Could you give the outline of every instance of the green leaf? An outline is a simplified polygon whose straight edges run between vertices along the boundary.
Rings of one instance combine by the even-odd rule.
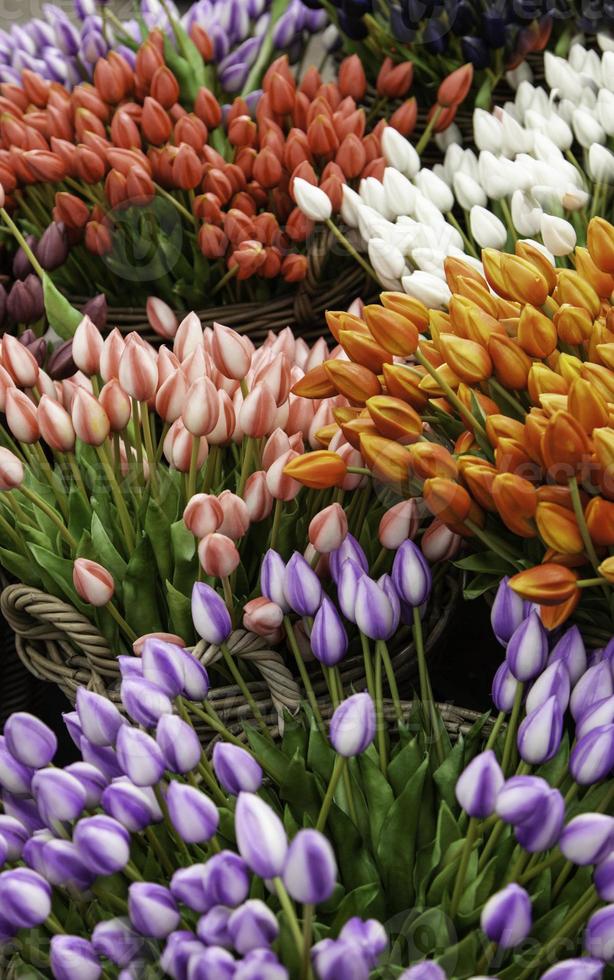
[[[474,971],[481,953],[480,934],[477,930],[468,934],[458,943],[450,947],[441,955],[437,958],[437,962],[447,975],[462,976],[471,975]]]
[[[175,588],[170,581],[166,580],[165,584],[171,625],[174,632],[183,638],[186,643],[190,644],[194,638],[194,630],[191,612],[191,603],[189,598]]]
[[[272,741],[250,726],[247,726],[245,730],[248,741],[256,759],[265,770],[279,786],[283,782],[288,766],[288,760],[279,747],[275,745]]]
[[[387,775],[388,780],[393,788],[396,797],[400,796],[405,789],[409,778],[418,770],[424,759],[424,752],[417,738],[413,738],[401,751],[397,753],[388,766]]]
[[[42,584],[36,564],[33,564],[31,559],[0,547],[0,565],[9,572],[22,583],[40,588]]]
[[[154,553],[159,576],[163,580],[170,579],[172,574],[171,524],[164,510],[154,498],[150,498],[145,517],[144,527],[151,544]]]
[[[289,760],[298,752],[301,758],[306,759],[308,740],[308,734],[302,717],[294,717],[286,710],[284,710],[283,718],[284,732],[282,739],[281,750]]]
[[[280,798],[290,805],[296,817],[300,819],[302,814],[307,814],[315,825],[319,814],[322,798],[316,778],[313,773],[307,771],[303,757],[298,749],[287,766],[284,776],[279,786]]]
[[[378,918],[385,913],[384,903],[377,883],[370,883],[355,889],[345,896],[339,905],[334,919],[331,925],[331,934],[336,936],[347,921],[354,916],[358,916],[363,919]]]
[[[90,508],[84,499],[82,494],[74,483],[69,490],[68,499],[68,507],[69,513],[68,528],[71,534],[78,540],[86,529],[89,529],[90,523]]]
[[[312,724],[310,728],[307,758],[309,768],[318,774],[327,784],[331,776],[336,754],[316,724]]]
[[[474,577],[469,584],[464,587],[463,592],[463,598],[469,601],[480,597],[489,591],[494,591],[500,582],[500,574],[488,574],[479,574]]]
[[[508,574],[511,568],[516,568],[511,563],[503,558],[499,555],[489,551],[484,551],[467,557],[458,561],[454,562],[455,566],[466,571],[504,575]]]
[[[383,823],[394,802],[394,793],[389,783],[382,773],[378,765],[365,755],[361,755],[358,760],[362,780],[362,784],[367,804],[371,841],[374,849],[379,839]]]
[[[348,891],[366,884],[377,883],[378,888],[382,890],[379,873],[372,856],[365,846],[360,834],[350,818],[334,803],[328,817],[327,831],[331,836],[334,846],[338,864],[340,870],[339,877]]]
[[[42,279],[45,310],[49,324],[63,340],[69,340],[74,334],[77,327],[83,318],[83,314],[72,306],[57,288],[48,274],[44,273]]]
[[[173,582],[174,587],[185,594],[190,594],[198,571],[198,565],[196,557],[196,542],[194,537],[187,529],[182,519],[172,524],[170,530],[173,557],[174,561]]]
[[[91,521],[91,535],[93,547],[99,562],[112,574],[117,588],[121,594],[123,581],[128,567],[127,563],[117,550],[100,519],[97,513],[93,513]]]
[[[31,544],[30,549],[38,565],[48,573],[59,588],[61,593],[78,609],[83,610],[84,606],[74,588],[72,576],[73,568],[73,561],[62,557],[46,548]]]
[[[409,908],[413,899],[413,866],[416,849],[417,834],[425,779],[428,771],[429,761],[426,757],[415,773],[407,779],[405,787],[390,809],[383,824],[377,846],[377,854],[383,876],[387,899],[390,906],[396,908]]]
[[[163,630],[166,617],[161,609],[157,587],[157,577],[151,573],[155,561],[149,540],[143,537],[138,543],[129,561],[124,580],[124,608],[131,626],[138,635]]]

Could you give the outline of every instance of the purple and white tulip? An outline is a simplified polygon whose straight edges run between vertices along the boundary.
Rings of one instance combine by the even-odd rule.
[[[226,792],[236,796],[242,791],[256,793],[262,784],[263,773],[259,764],[249,752],[239,746],[229,743],[220,741],[215,744],[212,756],[213,767],[219,783]]]
[[[242,792],[238,795],[235,813],[235,830],[239,852],[253,872],[266,879],[277,877],[282,875],[288,847],[286,833],[282,823],[278,816],[266,802],[254,794]]]
[[[337,867],[334,852],[327,838],[317,830],[303,829],[296,834],[289,847],[283,871],[283,880],[289,894],[295,901],[307,904],[316,904],[327,901],[333,893],[337,877]]]
[[[455,791],[456,797],[461,807],[472,817],[484,819],[494,813],[498,795],[504,784],[504,777],[493,750],[486,750],[472,760],[457,780]]]
[[[192,618],[196,632],[208,643],[218,645],[226,642],[232,631],[232,624],[229,612],[223,600],[214,589],[204,583],[197,582],[193,585],[191,604]]]
[[[352,695],[341,703],[332,716],[330,724],[329,736],[331,743],[338,754],[348,758],[362,754],[374,740],[376,728],[376,716],[374,703],[370,695],[365,692]]]
[[[513,947],[524,941],[529,933],[532,923],[531,901],[525,889],[513,882],[491,897],[486,903],[482,911],[480,919],[481,927],[490,941],[505,949]]]
[[[171,781],[167,793],[166,800],[170,818],[174,828],[184,841],[188,843],[198,843],[207,841],[216,833],[219,821],[218,807],[198,788],[175,781]]]

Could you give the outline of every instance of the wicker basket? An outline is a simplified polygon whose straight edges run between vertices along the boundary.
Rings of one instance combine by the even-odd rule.
[[[1,611],[15,632],[17,653],[23,663],[36,678],[56,684],[71,702],[75,701],[77,689],[82,686],[106,695],[119,704],[120,671],[116,656],[95,625],[66,602],[25,585],[11,585],[4,589],[0,598]],[[269,726],[275,730],[284,711],[295,712],[300,705],[301,693],[298,683],[279,652],[270,649],[262,638],[238,629],[229,638],[228,647],[233,656],[250,664],[260,675],[260,679],[248,682],[251,694]],[[440,643],[459,594],[459,586],[455,579],[445,578],[434,592],[424,624],[426,656],[431,656]],[[209,700],[228,728],[235,733],[241,732],[242,723],[251,717],[251,710],[239,688],[233,685],[212,688]],[[401,694],[406,696],[417,673],[416,653],[410,635],[390,652]],[[341,664],[341,674],[345,689],[364,687],[366,682],[361,657],[350,657]],[[192,651],[205,666],[209,667],[221,658],[221,650],[202,641]],[[325,685],[319,665],[313,665],[312,673],[316,694],[324,695]]]
[[[217,321],[249,336],[254,342],[265,339],[269,331],[278,331],[290,326],[296,335],[308,340],[315,340],[322,334],[323,314],[328,309],[346,309],[357,296],[367,301],[375,298],[377,293],[376,285],[359,266],[344,258],[341,272],[335,273],[335,263],[329,261],[336,242],[331,232],[324,226],[317,225],[311,239],[308,253],[309,267],[307,277],[295,287],[289,287],[282,296],[266,301],[254,301],[235,304],[229,303],[196,311],[203,325],[210,326]],[[144,308],[109,307],[107,321],[111,327],[117,327],[124,333],[135,331],[151,342],[160,344],[161,338],[152,331]],[[71,299],[76,306],[83,306],[89,298],[77,296]]]

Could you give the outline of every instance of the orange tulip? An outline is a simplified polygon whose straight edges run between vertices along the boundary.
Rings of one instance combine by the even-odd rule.
[[[554,475],[569,479],[589,458],[591,449],[585,430],[577,419],[567,411],[558,411],[549,420],[544,433],[541,446],[545,465]]]
[[[573,381],[570,387],[568,395],[568,411],[582,426],[587,434],[591,435],[593,429],[608,426],[609,422],[609,412],[607,404],[597,390],[586,380],[580,377]]]
[[[527,388],[530,397],[534,404],[539,404],[541,394],[557,394],[566,395],[569,389],[569,383],[560,375],[553,371],[544,364],[540,362],[535,362],[532,365],[527,378]]]
[[[557,372],[561,375],[566,382],[570,384],[579,377],[581,377],[583,362],[580,358],[566,353],[562,353],[557,357],[556,368]]]
[[[348,398],[351,402],[362,404],[371,396],[381,393],[381,386],[375,373],[362,365],[338,360],[324,361],[323,369],[335,386],[337,392]]]
[[[585,511],[586,524],[591,538],[596,545],[606,547],[614,546],[614,503],[605,500],[601,497],[592,497]]]
[[[378,345],[373,338],[355,331],[342,329],[339,334],[339,342],[352,361],[365,367],[376,374],[381,373],[384,363],[392,363],[392,355]]]
[[[480,506],[487,510],[496,512],[497,508],[492,495],[492,486],[497,474],[496,468],[490,464],[483,462],[462,467],[462,475],[472,496]]]
[[[441,352],[457,377],[468,384],[475,384],[485,380],[492,375],[492,361],[486,350],[479,343],[449,334],[441,336],[440,343]]]
[[[466,430],[458,436],[454,446],[454,451],[457,456],[462,456],[462,454],[469,453],[479,448],[475,440],[474,431]]]
[[[610,274],[614,274],[614,226],[603,218],[594,216],[589,223],[587,231],[587,239],[588,249],[592,259],[599,269]]]
[[[347,465],[337,453],[324,450],[319,450],[294,457],[284,468],[284,475],[310,488],[317,489],[324,489],[339,486],[347,476]]]
[[[358,316],[341,311],[333,311],[327,310],[325,313],[325,318],[330,331],[334,338],[339,342],[339,334],[342,329],[358,331],[367,335],[369,332],[365,322]]]
[[[488,352],[492,359],[497,380],[506,387],[512,390],[521,390],[526,388],[529,372],[531,368],[531,361],[524,351],[510,338],[497,334],[493,334],[488,343]]]
[[[319,444],[327,449],[332,439],[339,431],[339,427],[335,421],[319,429],[315,433],[315,438]]]
[[[465,530],[464,525],[465,520],[472,520],[481,526],[484,521],[484,516],[474,503],[469,494],[463,487],[451,480],[440,477],[434,477],[425,481],[423,488],[423,499],[430,512],[446,525]]]
[[[414,322],[406,316],[395,311],[375,304],[366,305],[363,312],[370,331],[376,343],[391,354],[402,356],[408,356],[416,352],[419,338],[418,328]]]
[[[492,334],[498,334],[506,336],[506,330],[504,324],[498,319],[476,305],[474,303],[468,311],[466,325],[467,334],[470,339],[486,347]]]
[[[458,386],[457,395],[461,402],[469,411],[473,412],[475,407],[476,400],[484,416],[499,413],[500,409],[497,403],[477,389],[471,388],[462,383]]]
[[[378,395],[367,400],[366,406],[375,425],[380,434],[390,439],[394,439],[403,445],[414,443],[421,437],[423,426],[422,420],[416,411],[404,401],[387,395]]]
[[[429,321],[429,316],[427,307],[421,301],[400,292],[393,292],[387,291],[380,294],[380,299],[384,307],[403,316],[411,321],[417,328],[419,332],[423,332],[427,328]]]
[[[361,445],[361,437],[364,433],[372,435],[380,435],[379,431],[370,417],[359,417],[342,423],[340,427],[348,443],[355,449],[360,451]]]
[[[614,556],[606,559],[598,566],[598,571],[610,584],[614,584]]]
[[[458,282],[460,278],[471,280],[479,284],[486,289],[488,284],[482,275],[468,263],[454,256],[447,256],[444,261],[444,271],[447,284],[452,293],[458,292]]]
[[[501,473],[495,477],[491,490],[494,503],[501,518],[507,527],[514,533],[523,538],[532,538],[536,536],[536,531],[533,521],[537,506],[537,497],[535,488],[532,483],[516,474],[510,473]]]
[[[537,307],[541,307],[548,297],[550,289],[548,280],[541,270],[534,263],[516,255],[502,254],[500,261],[500,271],[507,298],[522,302],[527,302]]]
[[[604,427],[596,428],[592,434],[596,456],[600,464],[604,470],[610,469],[614,469],[614,429],[608,426]]]
[[[596,350],[599,357],[603,364],[611,371],[614,369],[614,342],[610,342],[608,343],[601,343],[596,346]]]
[[[498,318],[499,314],[499,305],[502,301],[492,294],[488,287],[488,283],[483,284],[473,279],[463,276],[458,278],[457,288],[455,292],[459,297],[463,297],[476,304],[477,307],[494,318]]]
[[[384,379],[388,393],[406,401],[419,411],[426,407],[428,400],[428,396],[420,390],[419,386],[424,374],[424,369],[420,367],[384,364],[383,369]]]
[[[580,554],[583,550],[583,542],[574,513],[567,508],[554,503],[543,502],[537,504],[536,521],[540,535],[547,546],[563,554]]]
[[[500,438],[511,438],[516,440],[522,442],[524,435],[524,425],[519,421],[502,414],[492,414],[487,417],[485,424],[486,434],[493,448],[496,448]]]
[[[576,586],[577,576],[572,570],[555,563],[545,563],[514,575],[509,582],[510,587],[524,599],[547,606],[555,606],[571,599],[579,591]]]
[[[360,437],[360,450],[367,465],[376,478],[400,488],[407,485],[412,461],[407,449],[395,442],[382,436],[365,433]]]
[[[523,308],[519,319],[517,337],[519,344],[526,353],[533,357],[544,358],[551,354],[557,344],[557,330],[552,320],[539,310],[527,303]]]
[[[541,446],[543,436],[549,420],[541,409],[532,409],[525,418],[524,435],[523,443],[530,458],[540,465],[543,463],[543,458]]]
[[[537,487],[537,498],[539,503],[553,503],[573,511],[573,502],[570,489],[566,486],[547,484]]]
[[[546,606],[544,605],[540,606],[540,617],[545,628],[551,632],[566,622],[575,610],[581,597],[581,589],[576,589],[574,593],[564,602],[554,605]]]
[[[438,443],[420,442],[410,446],[409,451],[411,455],[413,469],[417,476],[423,479],[438,477],[456,479],[458,475],[458,465],[449,451]]]
[[[333,416],[339,427],[348,422],[361,416],[365,416],[364,409],[350,406],[341,406],[333,409]]]
[[[559,304],[567,303],[587,310],[594,320],[599,314],[602,302],[593,287],[578,271],[563,269],[558,271],[556,297]]]
[[[489,285],[498,295],[505,299],[514,299],[514,294],[509,292],[504,280],[501,263],[502,253],[492,248],[487,248],[482,250],[482,262],[486,279]]]
[[[573,346],[578,346],[590,337],[593,325],[590,313],[585,309],[565,303],[557,310],[553,317],[553,322],[560,340]]]
[[[495,449],[495,460],[498,470],[503,473],[510,473],[523,476],[527,479],[532,481],[538,479],[540,475],[539,468],[527,452],[523,443],[511,438],[501,437]]]
[[[608,403],[614,402],[614,374],[607,368],[602,365],[585,362],[581,370],[582,377],[591,383]]]
[[[587,249],[577,246],[574,252],[573,258],[577,270],[591,285],[602,299],[608,299],[614,289],[614,276],[602,270],[596,265]]]
[[[556,269],[542,251],[527,241],[518,240],[515,245],[515,254],[531,264],[539,271],[546,281],[548,285],[548,292],[551,293],[556,285]]]
[[[313,399],[321,399],[335,396],[337,393],[337,388],[326,371],[323,363],[307,372],[298,382],[296,382],[291,390],[293,394],[306,398]]]

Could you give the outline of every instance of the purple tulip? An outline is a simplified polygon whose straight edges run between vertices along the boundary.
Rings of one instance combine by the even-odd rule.
[[[249,70],[247,64],[238,64],[228,67],[225,72],[219,72],[220,81],[224,89],[231,94],[239,93],[245,84],[247,80]]]
[[[125,725],[119,730],[116,749],[119,763],[124,773],[138,786],[153,786],[160,780],[165,770],[165,763],[161,750],[153,738],[141,730]]]
[[[18,819],[4,813],[0,815],[0,836],[5,852],[2,864],[7,860],[12,862],[19,860],[25,844],[29,837],[28,830]]]
[[[143,678],[143,667],[142,660],[135,656],[120,655],[117,658],[119,668],[122,679],[131,678]]]
[[[196,930],[199,937],[206,945],[213,946],[232,947],[232,941],[228,929],[228,921],[232,912],[230,908],[220,905],[216,905],[210,909],[199,919]]]
[[[108,781],[102,772],[94,766],[85,762],[76,762],[64,767],[66,771],[80,782],[86,794],[85,809],[93,809],[99,804],[102,794],[108,783]]]
[[[25,766],[16,760],[7,747],[5,737],[0,735],[0,786],[15,796],[30,796],[32,778],[35,770]]]
[[[260,899],[253,899],[247,901],[232,912],[228,921],[228,930],[234,947],[242,956],[254,949],[264,947],[270,947],[277,937],[279,932],[279,927],[276,916]]]
[[[123,825],[113,818],[102,813],[79,821],[74,828],[73,840],[83,858],[97,875],[111,875],[125,868],[130,859],[130,835]]]
[[[196,702],[201,702],[205,700],[209,692],[210,684],[208,673],[202,663],[187,650],[181,649],[183,677],[183,696],[189,700]]]
[[[127,830],[134,833],[143,830],[152,823],[161,822],[163,816],[153,792],[150,788],[136,786],[125,776],[113,781],[105,790],[102,796],[101,803],[104,810],[125,826]]]
[[[202,864],[194,864],[187,867],[178,869],[173,875],[169,885],[171,893],[177,902],[181,902],[193,911],[201,913],[209,911],[210,903],[204,889],[203,878],[206,865]]]
[[[614,901],[614,851],[610,851],[605,857],[600,860],[595,869],[593,875],[593,881],[596,890],[601,900],[606,902],[610,902]]]
[[[277,957],[271,950],[258,949],[250,952],[242,961],[237,964],[236,970],[233,976],[233,980],[288,980],[289,976],[287,969],[280,963]]]
[[[614,905],[610,904],[594,912],[587,924],[584,939],[584,946],[590,956],[607,963],[611,962],[614,958]]]
[[[229,612],[223,600],[213,588],[201,582],[197,582],[193,585],[191,604],[192,619],[197,633],[210,644],[220,645],[226,642],[232,631],[232,624]]]
[[[200,742],[196,733],[192,727],[176,715],[166,714],[159,719],[156,731],[156,740],[161,750],[167,768],[174,772],[184,774],[190,772],[198,766],[202,753]]]
[[[138,724],[146,728],[154,728],[163,714],[172,714],[172,704],[167,694],[155,684],[142,678],[129,677],[122,680],[120,691],[121,701],[128,715]]]
[[[595,864],[603,860],[610,851],[614,840],[614,818],[600,813],[583,813],[570,821],[564,828],[559,839],[558,846],[567,860],[577,865],[584,865]]]
[[[525,682],[533,679],[542,671],[545,665],[548,652],[547,634],[538,614],[534,611],[516,628],[509,641],[506,652],[506,660],[512,674],[518,681]]]
[[[62,720],[67,730],[69,735],[77,748],[79,748],[81,738],[83,735],[83,731],[78,713],[75,711],[71,712],[62,713]]]
[[[514,776],[507,780],[497,795],[495,810],[500,819],[515,826],[533,818],[541,806],[543,799],[548,795],[550,788],[546,781],[538,776]]]
[[[25,280],[27,276],[33,272],[33,268],[21,245],[16,251],[13,259],[12,268],[13,277],[17,280]],[[36,251],[37,238],[33,235],[26,235],[26,241],[32,251]]]
[[[57,749],[57,738],[50,728],[33,715],[23,712],[16,712],[9,717],[4,727],[5,745],[16,760],[23,765],[35,769],[39,769],[48,765],[53,758]]]
[[[186,980],[189,961],[194,954],[202,952],[203,947],[193,932],[186,930],[176,930],[168,936],[159,964],[163,973],[177,980]]]
[[[357,585],[355,601],[355,611],[356,625],[363,634],[373,640],[388,640],[397,629],[400,615],[400,606],[397,602],[396,609],[387,594],[379,585],[366,575],[362,575]]]
[[[41,818],[34,800],[21,798],[14,796],[5,790],[1,791],[0,798],[5,815],[13,817],[25,826],[30,834],[36,831],[43,828],[44,824]]]
[[[275,550],[269,549],[266,553],[262,562],[260,574],[260,584],[262,595],[274,602],[281,607],[285,615],[290,609],[285,592],[286,566],[281,557]]]
[[[202,791],[195,787],[172,780],[169,786],[166,799],[170,818],[174,828],[184,841],[191,843],[206,842],[216,833],[219,821],[219,814],[216,806]]]
[[[519,844],[529,853],[537,853],[548,850],[556,844],[560,836],[565,817],[565,805],[563,797],[557,789],[551,789],[547,795],[543,797],[539,809],[532,818],[528,818],[515,828],[515,836]]]
[[[55,935],[51,938],[50,949],[50,964],[53,975],[57,980],[97,980],[102,971],[102,967],[91,943],[87,940],[78,936],[66,935]]]
[[[528,714],[545,703],[551,696],[555,697],[562,712],[566,710],[569,701],[571,686],[569,675],[565,664],[560,660],[549,665],[534,681],[527,696],[525,704],[525,710]]]
[[[530,931],[532,922],[531,907],[531,901],[525,889],[514,882],[492,896],[486,903],[482,911],[480,921],[482,929],[490,941],[505,949],[514,947],[525,940]]]
[[[344,616],[351,622],[356,623],[356,596],[358,584],[365,573],[361,565],[353,559],[346,559],[340,567],[337,582],[337,598],[339,606]]]
[[[430,567],[426,559],[418,547],[411,540],[407,540],[397,549],[392,568],[392,578],[398,594],[403,601],[413,608],[421,607],[428,599],[432,588],[432,577]]]
[[[349,942],[341,940],[324,939],[312,947],[312,961],[319,980],[368,980],[370,968],[360,948]]]
[[[433,961],[425,960],[415,965],[402,973],[397,980],[447,980],[447,975],[438,964]]]
[[[220,784],[226,792],[236,796],[242,791],[254,793],[260,788],[263,776],[261,767],[249,752],[239,746],[224,742],[217,742],[214,747],[212,757],[213,768]]]
[[[564,634],[551,651],[548,662],[562,661],[568,669],[572,685],[576,684],[587,668],[587,656],[581,633],[577,626],[571,626]]]
[[[176,903],[170,891],[163,886],[147,882],[135,882],[130,885],[128,892],[128,904],[130,921],[136,930],[143,935],[151,938],[160,939],[164,938],[176,929],[180,920],[180,914]]]
[[[516,694],[518,683],[512,674],[506,661],[502,661],[494,676],[491,693],[494,704],[498,710],[508,713],[512,710]]]
[[[581,785],[591,785],[607,777],[614,767],[614,724],[608,724],[594,729],[579,739],[571,752],[569,762],[569,770],[575,782]]]
[[[584,715],[598,702],[614,694],[614,686],[610,664],[606,661],[601,661],[593,666],[589,667],[574,686],[570,700],[570,711],[575,721],[579,722]]]
[[[53,837],[49,840],[43,841],[38,853],[29,856],[35,858],[37,865],[36,869],[50,884],[59,886],[68,887],[82,891],[88,890],[96,876],[91,867],[87,864],[75,845],[70,841]]]
[[[62,266],[67,258],[69,249],[64,224],[52,222],[45,231],[36,246],[36,256],[44,270],[50,272]]]
[[[83,316],[88,315],[97,328],[102,332],[105,332],[107,323],[108,307],[107,299],[105,293],[100,293],[88,300],[81,308]]]
[[[212,856],[206,863],[202,884],[207,897],[209,907],[216,905],[223,905],[229,907],[235,907],[245,901],[249,892],[249,871],[247,863],[242,857],[231,851],[223,851]]]
[[[38,873],[28,868],[17,868],[0,873],[0,906],[2,910],[2,916],[15,929],[31,929],[44,923],[51,911],[51,888],[48,882]]]
[[[188,972],[189,980],[207,980],[214,977],[220,980],[232,980],[236,975],[237,964],[233,956],[225,949],[214,945],[199,952],[195,952],[190,958]]]
[[[604,969],[604,965],[601,961],[587,957],[564,960],[556,964],[548,970],[541,976],[541,980],[600,980]]]
[[[515,631],[521,624],[525,617],[525,604],[521,597],[509,587],[509,577],[505,576],[500,583],[493,604],[491,612],[491,623],[496,639],[505,647]]]
[[[327,596],[323,596],[322,602],[313,622],[310,638],[311,647],[314,655],[319,662],[328,667],[333,667],[343,660],[347,652],[348,646],[348,636],[335,606]]]
[[[299,552],[294,552],[286,567],[284,586],[286,599],[290,607],[300,616],[314,616],[320,605],[322,598],[322,588],[318,577],[304,557]]]
[[[376,728],[376,720],[375,707],[371,696],[365,692],[352,695],[343,701],[335,711],[331,719],[329,734],[330,741],[336,751],[340,755],[348,758],[362,754],[374,740]]]
[[[456,797],[461,807],[472,817],[485,818],[493,814],[498,794],[504,785],[504,777],[493,750],[487,750],[475,757],[461,774],[456,784],[455,791]]]
[[[81,783],[73,776],[61,769],[44,769],[36,772],[32,780],[32,794],[36,802],[42,818],[49,826],[58,821],[75,820],[80,816],[85,806],[86,800],[86,793]]]
[[[348,919],[338,936],[342,942],[346,942],[359,948],[363,957],[370,966],[374,968],[382,953],[388,948],[388,938],[385,928],[379,921],[374,919],[364,920],[356,916]]]
[[[171,698],[175,698],[182,692],[184,683],[183,662],[181,655],[181,648],[174,644],[149,637],[143,644],[142,657],[143,677],[165,692]]]
[[[118,917],[113,919],[102,921],[95,926],[91,938],[94,950],[100,956],[104,956],[118,966],[123,967],[128,965],[136,958],[143,947],[143,939],[135,932],[127,918]]]
[[[283,869],[288,847],[285,829],[279,817],[266,802],[254,794],[242,792],[238,795],[235,813],[235,831],[239,852],[254,873],[265,879],[281,876]]]
[[[311,829],[304,829],[299,831],[291,842],[287,855],[283,873],[283,880],[287,890],[295,901],[308,904],[316,904],[327,901],[331,896],[335,887],[337,876],[337,867],[334,852],[328,840],[318,831]]]
[[[348,560],[352,560],[361,568],[363,572],[368,572],[368,562],[364,551],[354,536],[348,533],[340,546],[329,554],[329,565],[331,576],[335,584],[339,585],[339,577],[344,563]]]
[[[80,749],[83,760],[98,769],[109,781],[123,775],[122,770],[117,759],[115,749],[108,747],[102,747],[93,745],[84,735],[80,741]]]
[[[117,708],[108,698],[82,687],[77,690],[76,706],[81,729],[86,738],[93,744],[101,747],[114,745],[119,728],[126,722]]]
[[[582,715],[580,720],[576,727],[575,733],[577,741],[581,740],[584,736],[594,729],[613,724],[614,722],[614,695],[595,703]]]
[[[45,866],[43,858],[43,852],[45,845],[49,842],[57,839],[51,831],[46,828],[35,831],[25,844],[23,848],[23,862],[44,877],[45,877]]]
[[[561,741],[563,728],[563,715],[555,697],[551,697],[545,703],[525,717],[519,728],[517,738],[518,749],[521,757],[524,761],[533,765],[540,765],[551,759],[557,752]]]

